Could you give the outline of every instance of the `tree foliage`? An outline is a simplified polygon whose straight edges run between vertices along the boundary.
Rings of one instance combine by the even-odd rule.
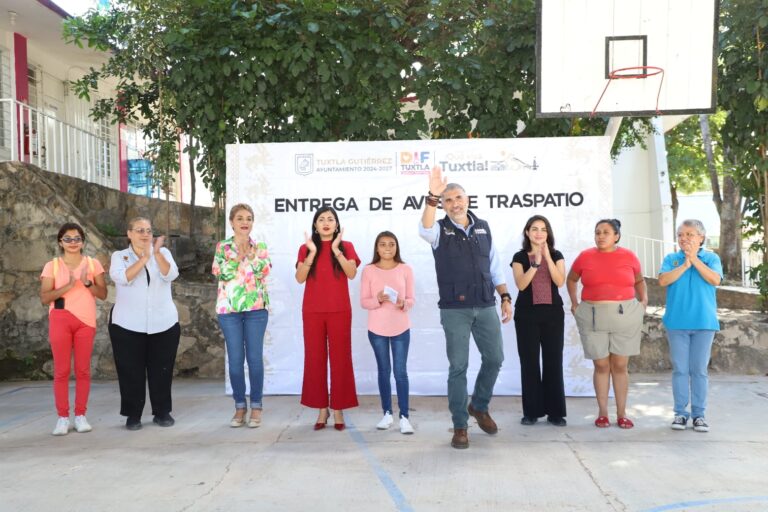
[[[763,264],[754,270],[763,297],[768,297],[768,205],[766,201],[768,194],[768,47],[768,0],[723,0],[721,6],[720,52],[719,71],[718,102],[728,113],[721,131],[725,157],[727,162],[726,172],[731,174],[738,183],[746,202],[744,220],[749,234],[761,236],[755,247],[763,250]]]
[[[166,140],[176,128],[190,134],[197,144],[188,149],[199,158],[198,170],[216,199],[224,196],[226,143],[306,141],[374,140],[480,136],[485,137],[603,135],[606,119],[535,120],[535,0],[406,0],[329,2],[320,0],[287,1],[276,3],[247,0],[116,0],[109,11],[95,12],[67,21],[65,33],[68,40],[111,52],[112,57],[101,69],[95,69],[74,85],[79,94],[86,97],[102,78],[113,77],[119,81],[117,98],[102,100],[93,114],[123,121],[145,118],[149,138]],[[623,123],[614,151],[642,140],[651,127],[646,121]],[[416,97],[421,109],[402,108],[405,97]],[[178,162],[167,149],[157,157]]]

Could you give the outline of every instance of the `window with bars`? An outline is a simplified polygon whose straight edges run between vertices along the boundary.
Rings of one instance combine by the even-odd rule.
[[[10,159],[11,129],[12,131],[11,120],[11,101],[5,101],[0,104],[0,157],[6,159]],[[4,47],[0,46],[0,99],[12,99],[11,92],[10,51]]]

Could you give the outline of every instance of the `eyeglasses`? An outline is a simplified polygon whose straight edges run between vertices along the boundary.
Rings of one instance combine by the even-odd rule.
[[[696,233],[678,233],[677,236],[679,238],[683,238],[692,239],[701,236],[700,234]]]
[[[151,235],[153,232],[154,231],[150,228],[136,228],[131,230],[141,235],[147,234]]]
[[[68,244],[71,243],[80,243],[84,240],[80,237],[62,237],[61,241]]]

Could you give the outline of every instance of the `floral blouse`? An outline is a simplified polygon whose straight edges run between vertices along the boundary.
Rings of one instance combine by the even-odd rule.
[[[223,314],[263,309],[269,305],[269,300],[266,284],[266,279],[271,269],[271,262],[269,258],[266,243],[250,240],[250,245],[255,249],[252,257],[247,258],[241,262],[233,236],[218,243],[216,247],[212,268],[212,274],[218,278],[218,289],[216,305],[217,314]]]

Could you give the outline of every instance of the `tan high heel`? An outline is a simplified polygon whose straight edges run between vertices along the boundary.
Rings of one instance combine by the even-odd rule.
[[[261,426],[261,415],[262,409],[252,409],[248,422],[248,428],[256,428]],[[256,416],[253,414],[256,413]]]
[[[235,428],[242,427],[245,423],[245,417],[244,419],[246,409],[236,409],[236,413],[231,420],[230,427]]]

